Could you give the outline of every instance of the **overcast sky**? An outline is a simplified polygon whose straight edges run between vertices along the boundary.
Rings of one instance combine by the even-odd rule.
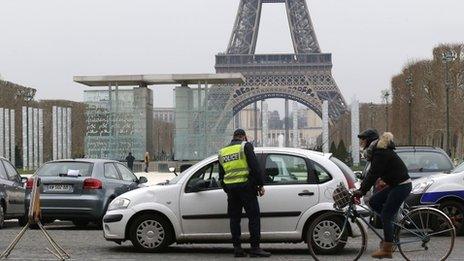
[[[38,99],[65,99],[82,101],[84,87],[71,81],[74,75],[166,73],[214,73],[214,55],[226,49],[240,0],[30,0],[0,0],[0,73],[3,79],[38,89]],[[430,58],[433,47],[441,43],[464,41],[464,1],[460,0],[308,0],[308,5],[322,51],[333,53],[333,75],[347,102],[355,95],[363,102],[380,101],[380,90],[390,87],[390,80],[409,60]],[[291,40],[283,4],[266,4],[263,9],[257,53],[273,53],[292,52]],[[171,87],[154,87],[155,107],[172,106]]]

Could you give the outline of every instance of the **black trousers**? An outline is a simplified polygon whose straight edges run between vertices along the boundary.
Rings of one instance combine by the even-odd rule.
[[[228,213],[230,220],[230,228],[232,236],[233,246],[240,246],[241,226],[242,209],[245,209],[246,215],[249,221],[250,243],[252,248],[258,248],[260,241],[260,212],[259,205],[256,193],[249,185],[235,185],[227,188],[228,204]]]
[[[409,195],[411,191],[412,187],[411,182],[406,184],[399,185],[392,187],[388,187],[376,193],[370,198],[369,203],[370,207],[376,212],[380,214],[382,220],[384,232],[384,238],[386,242],[393,242],[394,238],[394,222],[399,209],[403,203]]]

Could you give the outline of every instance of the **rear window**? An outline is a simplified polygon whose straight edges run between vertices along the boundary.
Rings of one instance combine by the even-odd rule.
[[[344,163],[337,158],[333,157],[331,157],[330,160],[337,165],[344,175],[348,182],[356,182],[356,177],[353,171]]]
[[[453,167],[452,163],[447,156],[443,154],[438,152],[424,151],[397,151],[398,156],[401,158],[410,172],[445,172],[452,171]]]
[[[53,163],[48,163],[44,165],[38,170],[37,175],[43,177],[63,176],[74,175],[78,175],[84,177],[91,176],[93,164],[85,162],[51,162]]]

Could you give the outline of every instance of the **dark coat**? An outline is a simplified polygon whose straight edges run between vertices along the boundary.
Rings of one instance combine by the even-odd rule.
[[[409,179],[408,170],[404,163],[394,150],[395,146],[393,142],[393,135],[387,132],[382,135],[372,148],[370,163],[370,167],[362,183],[360,189],[365,195],[375,183],[378,178],[381,178],[388,186],[395,186]]]

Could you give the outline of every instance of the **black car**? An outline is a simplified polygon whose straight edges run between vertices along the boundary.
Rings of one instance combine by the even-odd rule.
[[[445,151],[440,148],[435,147],[421,146],[400,146],[396,148],[396,152],[403,161],[408,169],[410,177],[413,179],[415,179],[439,173],[450,173],[454,168],[453,163],[450,158]]]
[[[0,228],[4,227],[4,221],[8,219],[18,219],[20,225],[24,225],[26,223],[25,212],[25,190],[21,176],[18,173],[15,168],[7,159],[0,157]]]

